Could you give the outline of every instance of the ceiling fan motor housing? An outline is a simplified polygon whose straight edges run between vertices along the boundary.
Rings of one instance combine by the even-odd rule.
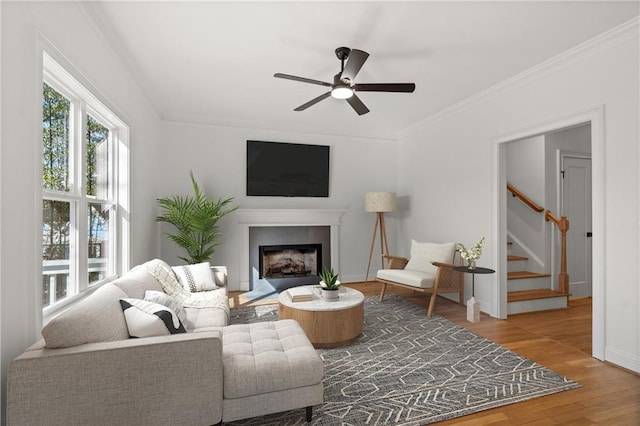
[[[350,48],[346,47],[338,47],[335,51],[336,55],[339,60],[343,61],[347,59],[351,50]]]

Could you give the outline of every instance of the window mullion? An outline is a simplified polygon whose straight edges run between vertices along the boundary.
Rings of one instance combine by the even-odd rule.
[[[86,194],[86,130],[86,105],[79,102],[78,113],[74,115],[77,121],[75,140],[74,144],[77,148],[78,155],[75,157],[74,162],[77,172],[75,175],[76,181],[75,190],[78,197],[78,201],[76,210],[77,214],[75,223],[78,225],[77,234],[78,247],[75,258],[77,262],[77,279],[78,291],[84,291],[88,286],[88,254],[87,250],[88,244],[87,232],[88,222],[87,214],[88,208],[88,202]]]

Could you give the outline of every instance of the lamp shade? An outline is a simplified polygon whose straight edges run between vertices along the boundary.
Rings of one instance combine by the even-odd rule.
[[[396,193],[392,192],[370,192],[365,194],[365,212],[394,212],[397,208],[397,198]]]

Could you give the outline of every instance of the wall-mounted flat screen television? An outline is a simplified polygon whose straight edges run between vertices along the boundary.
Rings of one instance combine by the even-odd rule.
[[[247,140],[247,196],[275,196],[298,197],[329,197],[329,146]]]

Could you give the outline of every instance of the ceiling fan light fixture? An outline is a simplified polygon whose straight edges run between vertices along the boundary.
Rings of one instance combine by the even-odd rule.
[[[346,85],[336,85],[331,91],[331,96],[337,99],[347,99],[353,96],[353,90],[350,86]]]

